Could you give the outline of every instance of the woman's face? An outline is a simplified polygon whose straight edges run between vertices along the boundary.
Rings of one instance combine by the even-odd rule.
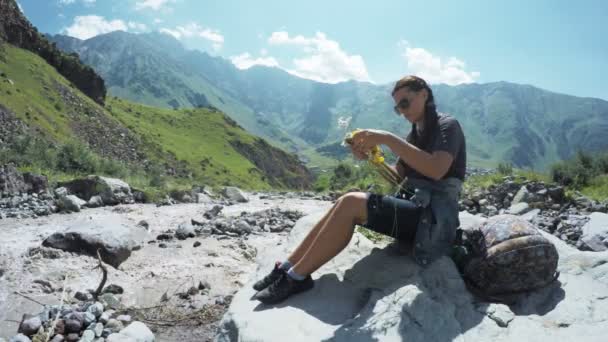
[[[425,105],[428,94],[426,88],[416,92],[415,91],[411,91],[409,87],[403,87],[396,92],[393,96],[395,104],[395,111],[398,112],[406,118],[409,122],[414,123],[420,122],[424,118],[425,110]]]

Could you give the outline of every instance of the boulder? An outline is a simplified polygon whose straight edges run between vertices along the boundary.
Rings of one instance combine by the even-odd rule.
[[[275,260],[283,260],[306,235],[313,225],[323,216],[324,211],[300,219],[284,243],[278,246],[274,243],[268,248],[261,248],[257,258],[258,267],[246,285],[234,297],[221,323],[216,341],[284,341],[286,336],[290,336],[290,341],[528,341],[536,340],[565,341],[575,340],[604,341],[608,333],[608,307],[605,302],[608,298],[608,252],[583,252],[576,250],[550,234],[541,233],[557,247],[560,257],[558,269],[561,273],[559,280],[544,288],[524,294],[509,306],[484,302],[470,294],[451,259],[444,257],[424,268],[416,264],[409,254],[404,254],[392,245],[378,247],[357,232],[343,251],[312,275],[316,285],[312,290],[296,295],[277,305],[268,306],[251,299],[255,292],[250,285],[270,271]],[[461,213],[461,226],[475,225],[484,219]]]
[[[103,206],[104,203],[101,197],[102,196],[96,195],[90,198],[87,203],[86,206],[90,208],[97,208]]]
[[[176,231],[175,236],[177,239],[182,240],[186,240],[184,239],[195,237],[196,235],[194,227],[191,223],[187,222],[179,224],[179,225]]]
[[[74,222],[62,231],[54,233],[43,241],[43,246],[55,248],[63,250],[93,256],[95,256],[98,248],[103,261],[115,267],[117,267],[129,257],[132,250],[139,248],[147,238],[147,232],[144,228],[132,225],[130,222],[114,217],[108,217],[101,220],[94,221],[89,219],[84,219]]]
[[[511,205],[517,204],[521,202],[528,202],[530,199],[531,195],[525,185],[520,188],[520,189],[516,194],[513,199],[511,203]]]
[[[74,194],[88,202],[93,196],[100,196],[103,204],[108,205],[131,203],[135,202],[130,186],[125,182],[119,179],[91,175],[85,178],[77,179],[63,183],[59,183],[58,186],[66,188],[70,194]]]
[[[582,227],[582,233],[581,240],[590,248],[594,251],[604,251],[608,250],[608,214],[598,212],[594,212],[589,215],[590,220]]]
[[[201,204],[205,204],[212,203],[213,201],[210,196],[204,193],[196,193],[195,196],[195,202]]]
[[[31,336],[37,333],[41,326],[42,326],[42,322],[39,316],[37,315],[32,316],[28,315],[24,315],[21,322],[19,326],[18,333],[21,333],[27,336]]]
[[[120,331],[120,335],[121,334],[134,339],[135,341],[142,342],[155,342],[155,337],[151,330],[143,323],[138,321],[134,321],[125,328]]]
[[[23,176],[16,168],[13,164],[9,164],[0,166],[0,193],[17,194],[26,192],[27,186],[25,183]]]
[[[237,202],[241,202],[241,203],[249,201],[247,197],[243,191],[236,187],[232,187],[228,186],[223,188],[222,195],[228,199]]]
[[[530,207],[528,203],[524,202],[520,202],[511,205],[508,211],[509,214],[517,215],[521,215],[526,213],[530,211]]]
[[[75,195],[66,195],[68,196],[63,196],[59,198],[58,202],[58,206],[61,211],[66,212],[79,212],[82,207],[86,204],[86,202]]]

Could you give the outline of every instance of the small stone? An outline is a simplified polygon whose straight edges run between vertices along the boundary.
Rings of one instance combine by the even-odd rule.
[[[151,330],[142,322],[135,321],[119,332],[119,333],[134,339],[139,342],[155,342],[155,337]]]
[[[104,312],[99,318],[99,322],[106,325],[110,318],[110,314],[109,314],[106,312]]]
[[[91,208],[95,208],[102,207],[104,204],[102,199],[101,196],[92,196],[86,204],[87,207]]]
[[[198,294],[199,290],[198,288],[193,286],[192,288],[191,286],[187,292],[188,295],[192,296]]]
[[[103,304],[105,308],[117,309],[120,308],[120,302],[113,294],[109,293],[103,293],[99,298],[100,302]]]
[[[211,219],[216,217],[223,208],[221,205],[214,205],[211,210],[206,211],[203,215],[206,219]]]
[[[183,223],[178,226],[178,227],[175,234],[176,238],[180,240],[186,240],[184,239],[195,237],[195,233],[194,228],[191,223]]]
[[[77,333],[81,331],[83,325],[82,322],[76,319],[68,319],[66,320],[65,321],[65,332],[70,333]]]
[[[211,286],[210,285],[207,281],[200,281],[198,287],[199,290],[205,290],[205,289],[209,290]]]
[[[129,325],[127,324],[131,323],[132,319],[130,315],[119,315],[116,319],[122,323],[124,324],[122,325]]]
[[[158,244],[158,247],[161,248],[166,248],[168,247],[167,244],[163,243]]]
[[[156,239],[160,241],[166,241],[171,240],[175,237],[173,235],[166,233],[162,233],[157,236]]]
[[[145,228],[147,230],[149,230],[149,223],[145,220],[140,220],[142,221],[138,222],[137,226],[139,226]]]
[[[94,314],[90,312],[85,312],[84,317],[84,326],[88,327],[90,325],[96,321],[96,318]]]
[[[92,342],[95,337],[95,333],[91,330],[85,330],[82,335],[79,341],[80,342]]]
[[[77,291],[74,296],[75,299],[82,301],[87,301],[92,300],[93,296],[90,293],[86,292]]]
[[[105,326],[105,328],[110,330],[112,332],[116,333],[120,332],[120,330],[124,328],[123,324],[119,321],[116,319],[110,319]]]
[[[201,242],[200,241],[196,241],[195,243],[194,241],[193,247],[195,248],[201,246]]]
[[[244,220],[239,220],[236,224],[235,226],[235,230],[240,234],[246,234],[251,233],[252,229],[250,225],[245,221]]]
[[[520,215],[524,214],[530,210],[530,207],[528,203],[524,202],[519,202],[515,204],[512,204],[510,208],[509,209],[509,213],[515,215]]]
[[[65,322],[63,319],[59,319],[55,325],[55,333],[63,335],[65,332]]]
[[[30,342],[32,341],[28,337],[23,334],[19,334],[9,339],[9,342]]]
[[[102,332],[102,337],[104,338],[108,338],[112,333],[112,331],[110,329],[106,328],[104,328]]]
[[[120,286],[115,284],[110,284],[103,289],[102,293],[121,294],[125,293],[124,292],[124,289]]]
[[[24,315],[20,324],[18,331],[18,333],[23,333],[24,335],[31,336],[37,333],[41,326],[42,326],[42,322],[39,316],[37,315],[34,316]]]
[[[104,327],[105,326],[101,323],[95,323],[92,329],[95,335],[95,337],[101,337]]]
[[[79,339],[79,334],[75,333],[71,333],[66,336],[66,342],[77,342]]]
[[[95,302],[95,303],[89,306],[86,311],[92,314],[93,314],[96,319],[99,319],[100,317],[103,313],[104,305],[99,302]]]
[[[51,342],[63,342],[65,341],[65,337],[61,334],[58,334],[54,336],[50,341]]]

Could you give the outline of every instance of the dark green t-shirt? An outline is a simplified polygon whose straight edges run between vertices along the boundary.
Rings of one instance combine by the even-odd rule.
[[[443,151],[447,152],[453,157],[453,161],[448,171],[442,179],[454,177],[464,181],[466,169],[466,144],[464,134],[458,121],[454,117],[440,113],[438,115],[438,125],[436,130],[433,134],[431,143],[424,150],[429,153],[437,151]],[[400,159],[397,161],[405,168],[405,176],[409,178],[428,178],[419,173],[402,160]]]

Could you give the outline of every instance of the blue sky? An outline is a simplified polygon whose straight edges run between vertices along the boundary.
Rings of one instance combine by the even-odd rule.
[[[25,14],[41,32],[65,34],[85,38],[117,29],[133,32],[162,31],[179,39],[187,46],[230,59],[240,68],[261,64],[279,67],[299,76],[331,83],[351,79],[381,83],[391,82],[408,73],[418,74],[433,83],[458,84],[472,82],[482,83],[500,81],[530,84],[553,91],[580,96],[608,99],[608,1],[539,0],[533,1],[424,1],[386,0],[367,1],[317,0],[297,1],[108,0],[17,0]]]

